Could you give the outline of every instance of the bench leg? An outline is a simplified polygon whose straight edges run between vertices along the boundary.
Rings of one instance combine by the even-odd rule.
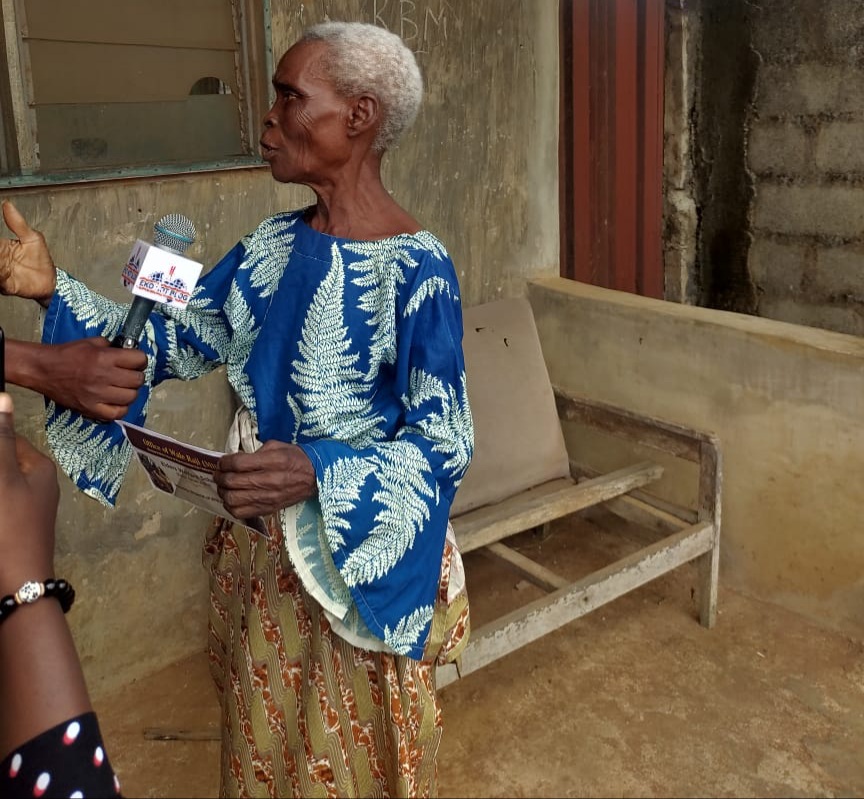
[[[534,537],[538,538],[542,542],[549,538],[551,530],[551,522],[545,522],[529,529],[529,531]]]
[[[699,604],[700,624],[710,629],[716,623],[718,594],[720,528],[721,520],[721,506],[722,462],[718,445],[712,441],[703,441],[700,446],[699,495],[699,504],[698,513],[700,520],[712,522],[713,528],[713,546],[709,551],[696,559],[699,584]]]
[[[708,629],[712,628],[716,622],[717,614],[719,566],[719,549],[716,545],[715,538],[715,546],[708,552],[696,559],[698,582],[699,619],[701,624]]]

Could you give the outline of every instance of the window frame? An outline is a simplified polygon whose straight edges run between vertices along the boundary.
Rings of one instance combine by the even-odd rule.
[[[35,186],[70,184],[145,177],[161,177],[194,173],[267,167],[257,150],[258,126],[273,101],[272,77],[274,66],[271,21],[271,0],[228,0],[240,38],[235,57],[235,67],[240,94],[240,138],[249,154],[213,160],[120,167],[106,167],[54,172],[39,172],[38,153],[38,135],[32,83],[27,77],[30,73],[29,50],[23,39],[24,32],[18,21],[23,18],[23,0],[0,0],[2,34],[0,38],[0,188],[19,188]]]

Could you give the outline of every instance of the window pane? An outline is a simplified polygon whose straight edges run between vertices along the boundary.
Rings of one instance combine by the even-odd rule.
[[[234,95],[194,95],[180,101],[169,102],[67,105],[46,105],[36,109],[42,171],[57,171],[98,167],[119,167],[161,163],[204,162],[244,153],[239,131],[239,109]]]

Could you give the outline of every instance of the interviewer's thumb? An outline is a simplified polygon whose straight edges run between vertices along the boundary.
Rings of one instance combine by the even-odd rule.
[[[53,505],[55,513],[58,492],[57,471],[53,461],[38,451],[26,437],[16,435],[14,425],[14,408],[12,398],[8,393],[0,392],[0,484],[22,477],[32,486],[42,493],[42,498],[49,507]]]
[[[2,419],[4,424],[0,424],[0,427],[7,427],[14,428],[12,417],[14,406],[12,396],[6,392],[0,392],[0,414],[7,418]]]
[[[16,453],[15,434],[13,414],[14,409],[12,397],[8,393],[0,392],[0,469],[5,469],[16,462]]]

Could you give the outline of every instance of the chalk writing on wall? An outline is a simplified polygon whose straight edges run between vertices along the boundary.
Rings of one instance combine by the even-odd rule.
[[[438,2],[419,2],[415,0],[373,0],[373,22],[398,34],[412,50],[418,53],[427,52],[437,46],[443,45],[447,41],[454,15],[453,7],[445,0]]]

